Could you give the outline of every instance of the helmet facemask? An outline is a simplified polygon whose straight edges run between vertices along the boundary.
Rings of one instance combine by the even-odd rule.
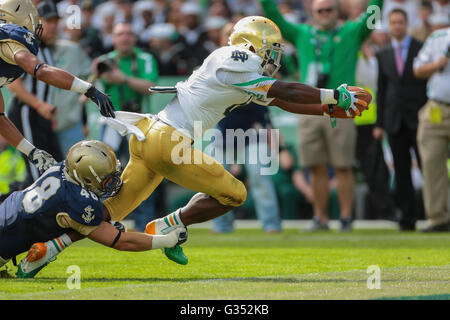
[[[32,30],[28,30],[32,32],[33,32],[38,40],[41,40],[43,29],[40,19],[37,16],[38,20],[36,25],[35,18],[33,15],[33,13],[30,13],[28,14],[30,23],[26,23],[31,27]],[[26,27],[28,29],[30,28],[25,26],[23,27]]]
[[[121,174],[121,170],[120,161],[118,160],[118,164],[117,165],[118,169],[114,172],[113,173],[108,175],[102,180],[100,184],[102,189],[101,188],[100,192],[99,196],[102,197],[106,198],[115,196],[120,190],[122,186]]]
[[[34,34],[35,34],[37,39],[40,40],[42,39],[43,29],[42,25],[39,21],[39,23],[36,28],[35,27]]]
[[[84,187],[93,192],[99,197],[104,198],[112,197],[117,194],[120,190],[122,185],[121,174],[121,167],[120,162],[118,159],[117,162],[116,171],[107,175],[103,178],[99,177],[95,171],[92,166],[89,166],[90,171],[95,178],[97,183],[87,183],[86,178],[85,179]]]
[[[264,73],[271,77],[275,76],[279,70],[281,66],[281,58],[284,51],[284,46],[280,44],[276,43],[270,46],[266,45],[257,51],[256,54],[263,57],[263,62],[261,68]],[[273,65],[273,70],[269,70],[269,65]]]

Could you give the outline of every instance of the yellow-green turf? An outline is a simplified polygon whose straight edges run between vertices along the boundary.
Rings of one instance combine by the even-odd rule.
[[[268,235],[258,230],[238,230],[231,234],[215,235],[204,229],[190,229],[188,242],[183,247],[190,263],[185,266],[178,265],[166,259],[160,250],[134,253],[118,251],[98,245],[88,240],[84,240],[71,246],[37,275],[35,279],[0,279],[0,299],[271,299],[376,299],[380,298],[437,299],[450,299],[450,233],[425,234],[418,232],[399,233],[393,230],[359,230],[349,233],[329,232],[307,233],[292,229],[286,230],[280,234]],[[81,289],[68,289],[66,281],[70,275],[67,271],[70,265],[79,265],[81,272]],[[381,289],[367,289],[368,276],[367,268],[373,265],[380,266]],[[10,262],[7,266],[9,274],[14,274],[16,269]]]

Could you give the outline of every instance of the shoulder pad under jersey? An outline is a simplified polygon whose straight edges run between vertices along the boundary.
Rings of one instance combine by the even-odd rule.
[[[10,39],[18,42],[24,45],[29,51],[35,55],[38,53],[39,47],[39,42],[35,34],[31,32],[24,28],[14,24],[0,24],[0,40],[5,40]]]
[[[241,47],[233,46],[227,46],[216,50],[215,54],[218,55],[214,58],[218,59],[219,69],[236,72],[258,72],[261,66],[262,60],[259,56],[252,52]]]

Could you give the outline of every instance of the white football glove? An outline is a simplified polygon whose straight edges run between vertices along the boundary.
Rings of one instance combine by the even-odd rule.
[[[152,249],[169,248],[171,248],[178,244],[180,244],[184,243],[187,239],[187,229],[183,227],[179,228],[177,228],[164,235],[152,235]]]
[[[43,174],[46,170],[57,163],[55,159],[47,152],[43,150],[35,148],[29,153],[28,157],[29,159],[39,171],[39,175]]]

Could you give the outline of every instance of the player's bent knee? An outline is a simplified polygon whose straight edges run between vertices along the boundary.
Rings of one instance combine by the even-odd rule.
[[[247,196],[247,191],[245,186],[242,182],[242,188],[238,198],[237,205],[235,206],[239,206],[243,205],[246,200]]]
[[[247,191],[244,184],[240,181],[236,179],[236,184],[235,182],[234,187],[231,192],[221,196],[219,202],[220,202],[225,205],[236,207],[241,206],[245,201],[247,197]]]

